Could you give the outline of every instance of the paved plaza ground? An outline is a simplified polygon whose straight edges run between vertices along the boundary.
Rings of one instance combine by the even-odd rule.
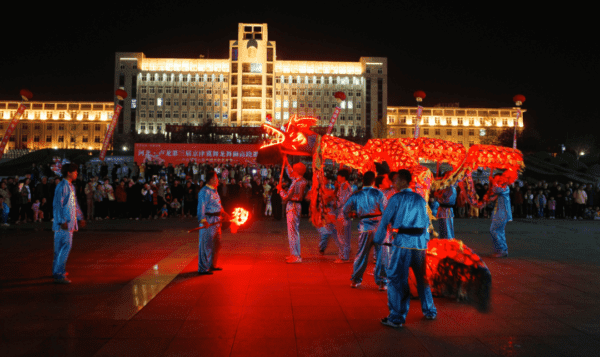
[[[148,221],[120,220],[93,222],[76,234],[67,266],[72,285],[56,285],[52,283],[53,234],[49,223],[14,226],[0,230],[0,356],[40,355],[47,356],[440,356],[593,356],[600,350],[600,221],[520,220],[508,224],[507,232],[510,257],[502,259],[485,258],[493,251],[489,235],[490,220],[481,219],[455,219],[456,236],[483,257],[492,274],[492,310],[484,315],[469,305],[442,298],[435,298],[438,316],[433,322],[423,318],[418,300],[413,300],[405,326],[397,330],[381,325],[379,320],[387,315],[387,293],[378,291],[372,277],[366,274],[361,289],[350,289],[351,264],[334,264],[337,250],[332,241],[325,257],[318,254],[318,234],[306,218],[301,223],[303,264],[284,264],[284,258],[289,254],[285,221],[259,221],[237,235],[225,231],[219,264],[224,270],[209,276],[197,276],[197,234],[185,232],[197,226],[195,218]],[[356,252],[357,230],[354,222],[352,253]]]

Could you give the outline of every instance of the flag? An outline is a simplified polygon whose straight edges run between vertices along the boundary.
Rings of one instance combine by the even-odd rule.
[[[104,161],[109,144],[110,146],[110,141],[116,125],[118,121],[118,118],[122,109],[122,106],[117,104],[113,116],[111,123],[106,133],[103,144],[101,154],[100,152],[99,160]]]
[[[1,142],[0,143],[0,159],[2,158],[5,148],[7,145],[9,141],[10,137],[16,128],[17,125],[19,120],[23,114],[26,108],[26,105],[22,102],[20,106],[19,106],[17,111],[14,116],[10,122],[8,127]]]

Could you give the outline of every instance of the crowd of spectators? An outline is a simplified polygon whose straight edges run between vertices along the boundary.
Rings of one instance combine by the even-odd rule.
[[[284,189],[292,182],[278,164],[270,166],[196,163],[173,165],[147,161],[143,163],[120,163],[90,162],[80,165],[80,174],[74,184],[80,206],[87,220],[125,219],[137,220],[164,219],[172,217],[196,217],[198,193],[205,183],[206,173],[213,168],[220,177],[219,192],[224,209],[230,213],[235,207],[243,207],[250,211],[254,219],[273,219],[280,220],[285,216],[283,204],[276,188],[281,174]],[[583,219],[600,219],[600,187],[569,182],[564,184],[540,182],[535,185],[519,181],[511,186],[510,195],[514,218]],[[47,167],[39,167],[33,164],[29,174],[24,177],[8,177],[0,181],[0,211],[5,212],[4,204],[10,211],[7,221],[1,224],[51,221],[54,189],[61,179]],[[494,205],[493,201],[481,209],[469,206],[466,193],[457,188],[458,192],[454,215],[459,218],[490,218]],[[325,173],[329,180],[328,187],[333,190],[338,166],[330,164],[325,166]],[[361,188],[361,175],[354,169],[348,180],[354,192]],[[475,190],[480,200],[488,189],[487,183],[476,183]],[[302,205],[302,216],[309,217],[309,204],[306,200]],[[305,176],[311,184],[312,173],[309,166]]]
[[[550,184],[544,181],[533,184],[519,181],[510,186],[510,196],[514,218],[522,218],[571,219],[575,220],[590,219],[600,219],[600,187],[596,185],[568,182],[563,184],[556,181]],[[496,202],[491,202],[482,209],[478,209],[469,205],[466,193],[461,191],[458,186],[455,216],[461,218],[489,218]],[[476,183],[475,190],[479,199],[483,197],[488,188],[488,184]]]

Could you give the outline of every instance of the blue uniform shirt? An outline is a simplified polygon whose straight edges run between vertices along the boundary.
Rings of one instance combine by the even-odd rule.
[[[384,210],[384,194],[378,189],[371,187],[363,187],[363,189],[352,194],[343,207],[343,214],[346,219],[350,219],[350,212],[355,211],[359,218],[368,215],[380,215],[372,218],[361,218],[359,225],[359,232],[366,232],[372,230],[377,229],[382,213]]]
[[[454,217],[453,208],[449,207],[442,207],[443,204],[450,205],[456,205],[457,192],[455,187],[451,186],[444,189],[442,196],[438,201],[440,205],[437,211],[436,218],[449,218]]]
[[[65,230],[71,232],[78,230],[77,220],[83,220],[83,215],[79,207],[73,185],[63,178],[56,187],[54,195],[53,208],[53,213],[54,219],[52,229],[56,232],[62,230],[61,225],[64,223],[68,223],[68,228]]]
[[[430,238],[428,230],[430,221],[427,213],[426,202],[420,195],[407,188],[396,194],[391,197],[385,210],[378,229],[374,238],[374,243],[378,244],[382,244],[385,240],[388,223],[393,229],[404,228],[424,228],[424,232],[418,236],[400,233],[396,235],[393,245],[403,248],[423,250],[427,249],[427,244]]]
[[[496,187],[493,188],[493,192],[497,195],[497,201],[494,209],[492,215],[492,220],[508,221],[512,221],[512,216],[510,198],[509,194],[510,190],[508,186],[506,188]]]
[[[198,205],[197,209],[198,221],[205,219],[211,223],[213,223],[205,213],[216,213],[221,212],[222,209],[220,197],[216,189],[211,188],[209,185],[205,185],[200,191],[198,195]],[[214,216],[210,218],[218,219],[219,218]]]

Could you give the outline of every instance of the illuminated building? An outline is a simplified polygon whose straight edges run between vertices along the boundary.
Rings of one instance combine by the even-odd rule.
[[[499,135],[502,129],[513,128],[516,116],[517,108],[460,108],[457,103],[432,107],[423,107],[420,126],[420,136],[441,139],[461,143],[467,148],[476,144],[489,144]],[[403,138],[414,137],[414,133],[417,110],[416,106],[387,107],[387,138]],[[519,119],[517,131],[523,131],[523,117],[526,110],[521,108],[522,114]]]
[[[152,133],[163,132],[166,124],[203,125],[208,119],[222,126],[257,126],[265,122],[266,116],[271,115],[275,125],[283,124],[292,115],[311,115],[319,118],[319,125],[327,126],[336,104],[334,93],[341,90],[347,97],[333,132],[341,135],[359,132],[374,131],[378,122],[384,125],[387,102],[387,59],[379,57],[361,57],[358,62],[334,62],[281,60],[277,58],[275,41],[269,40],[267,24],[251,24],[239,23],[238,39],[229,41],[229,59],[203,59],[148,58],[141,52],[117,52],[115,60],[115,89],[122,88],[128,92],[129,96],[124,103],[116,134],[125,134],[133,130],[139,133]]]
[[[41,102],[33,101],[25,104],[27,108],[12,135],[6,149],[23,149],[36,150],[50,148],[60,148],[101,150],[103,140],[114,111],[114,103],[110,102]],[[0,101],[0,137],[3,136],[16,112],[20,103],[16,101]]]

